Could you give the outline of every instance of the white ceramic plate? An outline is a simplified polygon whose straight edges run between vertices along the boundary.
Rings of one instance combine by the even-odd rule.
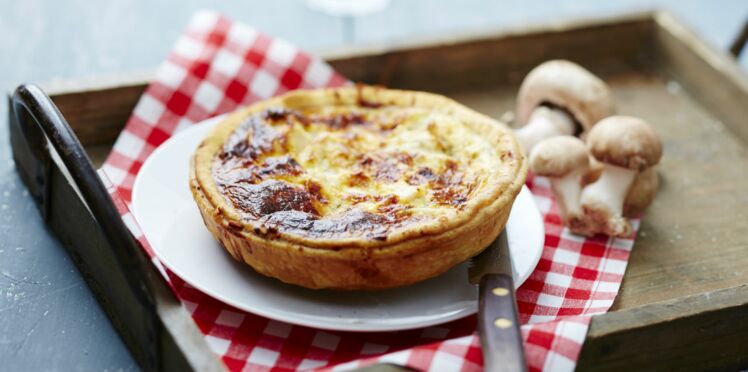
[[[188,186],[188,171],[189,159],[197,146],[220,118],[212,118],[180,133],[161,145],[145,162],[135,182],[132,202],[133,212],[160,261],[189,284],[218,299],[237,308],[276,320],[323,329],[354,331],[385,331],[417,328],[442,323],[472,314],[477,311],[477,288],[467,283],[467,264],[462,264],[435,278],[403,288],[373,292],[340,292],[324,290],[311,290],[291,285],[260,275],[244,264],[236,262],[219,245],[204,225]],[[541,216],[528,189],[524,187],[515,202],[507,226],[516,286],[522,284],[534,269],[541,255],[544,242],[544,228]]]

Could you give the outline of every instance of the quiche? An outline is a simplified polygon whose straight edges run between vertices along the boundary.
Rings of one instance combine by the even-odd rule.
[[[295,91],[235,111],[222,120],[197,148],[190,165],[190,187],[207,228],[232,256],[262,274],[307,288],[360,289],[383,289],[411,284],[437,275],[481,252],[503,230],[513,202],[525,180],[527,163],[511,130],[505,125],[442,96],[428,93],[359,86]]]

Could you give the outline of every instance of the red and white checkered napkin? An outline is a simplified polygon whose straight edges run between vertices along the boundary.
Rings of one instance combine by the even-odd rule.
[[[287,42],[264,35],[251,28],[211,12],[200,12],[194,17],[141,99],[103,167],[112,195],[129,227],[152,257],[205,336],[208,343],[230,370],[285,370],[318,368],[345,369],[383,362],[399,364],[422,370],[481,370],[482,356],[475,330],[476,321],[474,316],[437,326],[415,330],[381,333],[356,333],[325,331],[278,322],[238,310],[204,294],[161,267],[128,209],[132,185],[142,163],[156,147],[176,132],[211,116],[230,111],[237,107],[293,89],[343,85],[348,83],[321,60],[303,52]],[[634,239],[585,238],[569,234],[562,226],[553,197],[546,179],[530,176],[527,182],[545,218],[545,247],[538,267],[517,293],[527,360],[531,370],[573,370],[584,340],[591,315],[606,312],[617,294]]]

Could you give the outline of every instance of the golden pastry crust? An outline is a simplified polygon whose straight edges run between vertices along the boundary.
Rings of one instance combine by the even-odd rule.
[[[380,289],[405,285],[433,277],[482,251],[504,228],[512,204],[525,179],[527,165],[510,128],[440,95],[360,86],[344,88],[296,91],[238,110],[222,121],[197,149],[190,166],[190,187],[207,227],[234,258],[248,264],[262,274],[309,288]]]

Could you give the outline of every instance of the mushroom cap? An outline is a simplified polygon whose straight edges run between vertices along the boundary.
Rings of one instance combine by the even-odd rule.
[[[566,127],[567,129],[570,125],[573,129],[576,126],[565,112],[557,109],[546,106],[537,106],[531,113],[529,121],[532,121],[538,119],[547,121],[551,123],[559,134],[567,133]],[[573,131],[568,134],[574,134]]]
[[[562,177],[577,169],[588,166],[589,162],[589,156],[587,148],[581,140],[572,136],[557,136],[543,140],[534,147],[530,155],[530,168],[536,175],[551,177]]]
[[[586,140],[591,154],[599,161],[608,164],[625,168],[641,171],[658,163],[662,154],[662,144],[660,138],[651,125],[639,118],[627,116],[612,116],[602,120],[593,127],[589,133]]]
[[[540,105],[547,104],[562,108],[570,113],[582,127],[583,131],[587,131],[600,120],[605,117],[613,114],[614,108],[612,93],[604,82],[593,74],[576,63],[564,60],[551,60],[538,65],[525,77],[519,90],[517,102],[517,112],[518,122],[523,125],[527,124],[534,109]]]
[[[595,158],[595,157],[590,154],[589,159],[589,167],[583,178],[582,183],[583,185],[587,185],[592,183],[596,181],[601,176],[604,169],[604,165]]]
[[[642,212],[654,201],[659,184],[659,178],[656,171],[656,167],[650,167],[637,175],[629,189],[624,202],[623,214],[627,216],[632,216]]]

